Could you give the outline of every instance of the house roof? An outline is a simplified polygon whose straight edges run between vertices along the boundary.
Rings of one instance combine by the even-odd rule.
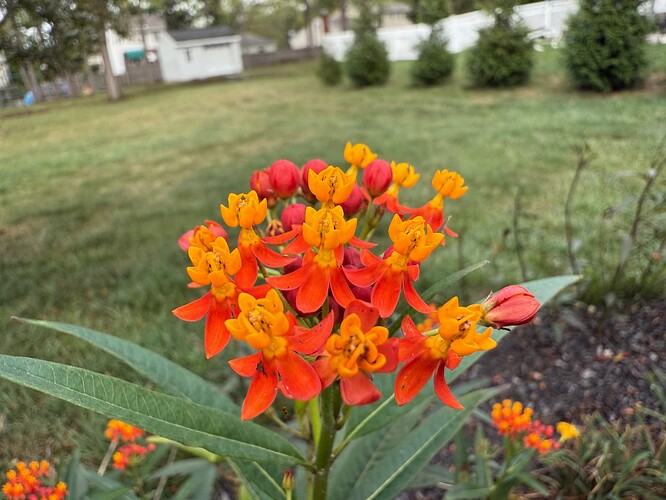
[[[213,27],[196,29],[174,30],[168,30],[167,32],[176,42],[199,40],[231,36],[235,33],[228,27],[224,26],[215,26]]]

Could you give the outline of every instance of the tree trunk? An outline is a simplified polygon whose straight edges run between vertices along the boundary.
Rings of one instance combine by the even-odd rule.
[[[22,78],[25,84],[33,94],[34,98],[36,102],[42,102],[44,98],[41,87],[38,82],[36,76],[34,69],[31,64],[27,61],[22,61],[20,69]]]
[[[348,27],[347,12],[346,13],[347,8],[347,4],[346,0],[341,0],[340,5],[341,23],[342,27],[342,31],[347,31]]]
[[[304,20],[306,32],[306,38],[307,48],[311,48],[313,45],[313,40],[312,25],[310,13],[310,8],[308,0],[304,0]]]
[[[104,73],[109,101],[115,101],[121,98],[121,90],[118,82],[112,70],[110,59],[105,38],[100,43],[100,49],[104,64]]]
[[[74,77],[72,73],[68,71],[64,74],[64,78],[66,82],[68,89],[68,96],[71,97],[76,97],[78,94],[78,87],[75,81]]]
[[[141,35],[143,51],[142,63],[148,63],[147,54],[147,50],[146,37],[144,29],[144,25],[146,22],[145,15],[142,11],[139,18],[140,27],[139,25]]]

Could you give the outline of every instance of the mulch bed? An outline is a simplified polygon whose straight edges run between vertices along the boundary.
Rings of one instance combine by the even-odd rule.
[[[521,401],[525,405],[535,409],[535,417],[550,425],[562,420],[580,424],[582,416],[598,411],[611,421],[622,420],[634,413],[638,404],[659,410],[659,404],[645,375],[657,370],[666,371],[666,301],[653,301],[631,305],[627,310],[612,312],[601,325],[602,313],[595,308],[582,305],[567,309],[548,310],[540,314],[533,323],[516,329],[465,374],[465,378],[490,377],[494,384],[509,384],[502,397]]]

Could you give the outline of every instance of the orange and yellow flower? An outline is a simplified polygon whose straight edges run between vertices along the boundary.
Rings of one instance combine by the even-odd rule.
[[[367,267],[360,269],[344,269],[345,274],[348,280],[356,286],[365,287],[374,285],[371,297],[372,305],[378,309],[381,317],[386,319],[393,313],[398,303],[402,289],[408,303],[419,312],[428,313],[432,311],[431,307],[423,301],[414,288],[413,282],[417,280],[419,275],[419,263],[427,258],[440,243],[444,236],[440,233],[433,232],[431,228],[425,224],[424,219],[419,217],[403,222],[396,213],[387,231],[394,244],[391,252],[386,258],[380,259],[368,251],[362,252],[362,262]]]
[[[443,403],[457,409],[463,408],[452,394],[446,382],[444,368],[455,369],[463,357],[478,351],[488,350],[496,347],[496,342],[490,338],[492,331],[491,327],[481,334],[476,332],[477,323],[481,316],[481,305],[474,305],[466,307],[460,306],[457,297],[454,297],[438,309],[438,318],[440,325],[435,335],[424,335],[419,332],[411,318],[407,316],[401,325],[406,336],[400,340],[399,359],[406,362],[397,375],[395,386],[396,402],[400,405],[409,403],[423,387],[435,372],[434,385],[436,394]]]
[[[138,438],[143,436],[144,432],[140,429],[124,422],[117,420],[109,420],[105,432],[106,437],[113,442],[133,442]]]
[[[313,365],[321,379],[323,388],[327,387],[339,377],[342,398],[346,405],[360,405],[372,403],[380,398],[381,394],[372,382],[371,374],[375,372],[386,373],[392,372],[398,365],[398,339],[388,337],[388,329],[382,326],[376,326],[379,315],[377,309],[357,300],[347,306],[339,333],[331,335],[326,342],[325,352]]]
[[[407,210],[414,216],[422,216],[433,229],[437,231],[444,225],[444,198],[457,199],[464,195],[468,191],[468,186],[464,186],[464,179],[457,173],[444,169],[436,171],[433,177],[432,184],[437,193],[433,198],[420,208]],[[456,235],[452,231],[448,230],[449,234]]]
[[[321,383],[313,367],[298,354],[315,355],[319,354],[331,332],[333,321],[332,313],[311,330],[297,326],[293,316],[285,314],[282,302],[277,291],[272,288],[263,299],[256,299],[249,294],[241,293],[238,300],[239,310],[237,318],[227,320],[225,324],[234,337],[247,342],[251,346],[260,352],[228,362],[232,369],[241,376],[252,378],[241,412],[242,420],[251,419],[265,411],[272,403],[279,389],[289,398],[306,401],[318,395],[321,389]]]
[[[407,163],[397,163],[392,161],[390,165],[391,167],[393,180],[387,191],[375,199],[373,203],[384,207],[393,214],[401,214],[408,213],[410,209],[400,204],[398,200],[398,195],[400,188],[410,188],[414,186],[420,177],[420,174],[417,174],[413,166]]]
[[[353,145],[349,142],[347,142],[344,151],[344,158],[351,166],[347,173],[349,175],[355,178],[359,168],[365,168],[366,166],[377,158],[377,154],[372,153],[370,149],[367,145],[361,143]]]
[[[349,198],[356,184],[354,176],[349,176],[338,167],[330,166],[318,173],[313,170],[308,170],[308,185],[310,190],[319,201],[329,207],[342,204]]]
[[[61,500],[65,498],[67,494],[67,485],[63,482],[58,482],[55,487],[45,486],[42,478],[51,475],[52,470],[49,463],[45,461],[38,462],[32,461],[27,465],[23,462],[18,462],[15,469],[9,470],[6,475],[7,482],[2,485],[2,493],[10,500]]]

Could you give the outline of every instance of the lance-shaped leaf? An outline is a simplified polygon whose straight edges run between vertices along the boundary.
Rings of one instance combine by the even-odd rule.
[[[124,421],[147,431],[173,440],[188,446],[201,447],[219,455],[262,462],[296,464],[305,462],[297,449],[281,436],[265,428],[250,422],[241,422],[238,417],[219,409],[198,405],[184,399],[149,390],[122,380],[83,369],[37,359],[0,355],[0,377],[37,390],[102,414],[108,417]]]
[[[214,385],[188,370],[164,357],[154,352],[129,341],[90,329],[65,323],[19,318],[13,318],[28,324],[47,328],[71,335],[87,342],[103,350],[121,360],[171,394],[184,397],[203,405],[220,408],[231,413],[235,413],[239,411],[238,407],[223,393]]]

